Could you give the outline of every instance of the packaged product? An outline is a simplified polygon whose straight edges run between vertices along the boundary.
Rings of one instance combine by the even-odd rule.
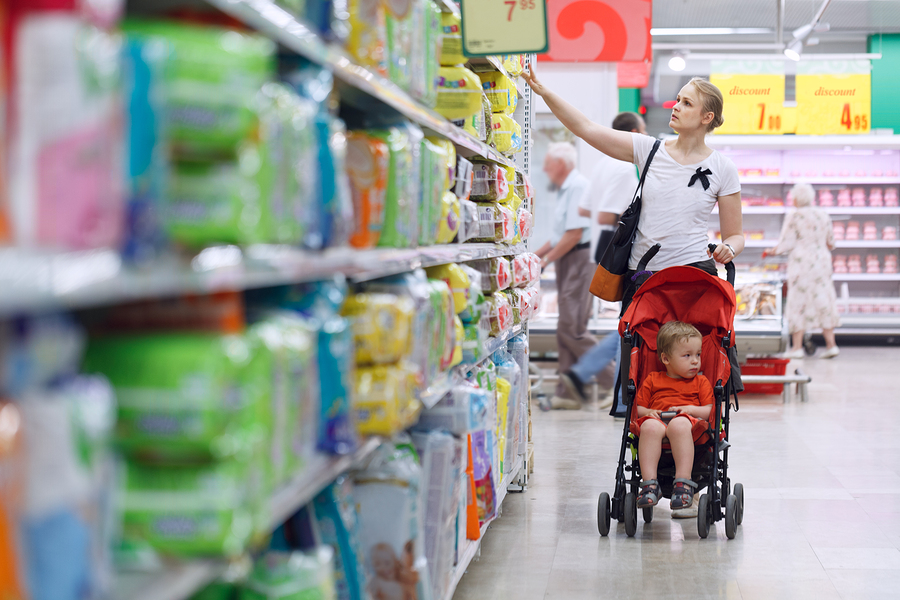
[[[312,503],[313,514],[322,543],[332,547],[335,555],[335,587],[337,600],[368,600],[367,582],[360,539],[359,523],[356,508],[352,479],[346,475],[342,475],[316,496]]]
[[[534,221],[533,214],[529,211],[521,207],[516,213],[519,234],[522,240],[530,239],[533,234]]]
[[[386,12],[383,1],[378,0],[347,0],[349,15],[349,35],[346,41],[348,52],[356,59],[356,63],[383,76],[388,76],[387,37]]]
[[[416,15],[421,13],[422,25],[417,28],[414,40],[413,59],[413,70],[412,95],[420,100],[425,106],[434,107],[437,100],[437,80],[439,75],[443,29],[441,23],[441,10],[434,2],[416,2],[414,9]]]
[[[252,453],[265,435],[265,396],[271,385],[271,355],[262,348],[255,348],[245,336],[196,333],[162,333],[156,334],[98,337],[91,340],[86,351],[83,366],[84,373],[103,373],[114,386],[118,403],[116,434],[117,445],[129,458],[183,462],[224,458]]]
[[[494,431],[479,431],[471,434],[473,473],[475,492],[475,501],[479,526],[492,520],[496,515],[496,494],[494,482],[493,464],[494,460]]]
[[[507,448],[508,441],[507,434],[507,429],[509,425],[509,403],[511,388],[510,382],[498,374],[497,381],[497,421],[494,435],[497,443],[496,448],[498,455],[498,461],[499,469],[495,476],[500,475],[506,472],[505,466],[508,459]]]
[[[237,556],[245,549],[256,529],[264,519],[262,515],[267,491],[262,484],[261,461],[244,461],[229,460],[200,465],[142,465],[130,460],[126,465],[123,478],[123,513],[122,535],[124,541],[138,547],[146,545],[162,553],[183,556],[202,556],[206,555]]]
[[[521,204],[521,199],[518,199],[515,190],[514,181],[515,183],[516,171],[514,166],[499,166],[503,169],[504,179],[506,183],[506,195],[497,199],[499,203],[506,205],[515,211]],[[518,200],[518,205],[513,205],[514,198]]]
[[[509,192],[509,187],[506,180],[504,167],[493,162],[484,160],[473,160],[473,184],[470,199],[477,201],[496,201],[506,198]]]
[[[438,244],[446,244],[451,242],[456,238],[459,231],[460,223],[460,212],[461,202],[452,192],[448,191],[442,195],[441,202],[441,220],[439,221],[437,241]]]
[[[350,32],[349,14],[347,8],[347,3],[343,0],[303,0],[304,7],[305,21],[310,24],[315,31],[326,40],[338,42],[345,42],[349,36]]]
[[[515,111],[517,106],[518,94],[515,81],[503,73],[496,71],[478,73],[482,83],[482,88],[485,92],[491,104],[493,113],[502,113],[508,115],[512,115]]]
[[[540,272],[535,272],[534,267],[534,259],[535,255],[531,253],[524,253],[516,256],[511,260],[512,281],[512,285],[516,287],[523,288],[531,284],[540,276]]]
[[[407,354],[411,346],[410,338],[413,326],[414,305],[411,299],[390,294],[362,293],[349,296],[343,307],[343,315],[351,320],[356,348],[356,359],[358,365],[395,363]]]
[[[491,356],[498,369],[498,412],[503,401],[500,397],[502,392],[507,393],[505,418],[501,420],[501,429],[504,433],[506,443],[502,448],[503,454],[506,458],[504,462],[504,473],[510,472],[514,463],[514,457],[518,454],[520,436],[523,432],[520,428],[519,412],[521,408],[522,387],[526,385],[521,368],[506,348],[502,348]]]
[[[239,600],[295,600],[303,598],[330,600],[336,599],[334,581],[334,549],[326,545],[307,552],[294,551],[289,553],[270,551],[263,554],[254,561],[254,566],[250,574],[240,587]]]
[[[483,137],[479,138],[482,141],[489,145],[493,144],[493,107],[490,100],[485,93],[482,93],[482,117],[485,131]]]
[[[123,104],[120,97],[122,37],[97,27],[86,21],[78,3],[49,4],[25,3],[17,6],[21,18],[11,19],[4,31],[4,65],[26,67],[6,70],[9,103],[4,118],[11,125],[3,139],[6,162],[9,206],[0,207],[3,212],[8,208],[15,244],[23,246],[42,246],[60,249],[83,249],[119,246],[123,235],[126,193],[124,157]]]
[[[466,310],[468,303],[468,297],[470,286],[470,282],[466,271],[457,264],[453,263],[427,268],[426,271],[430,278],[442,280],[448,285],[452,294],[455,314],[459,314]]]
[[[512,154],[520,152],[522,149],[521,127],[513,118],[505,114],[498,113],[493,116],[493,142],[498,151],[505,154]]]
[[[472,435],[470,433],[467,437],[467,460],[465,468],[464,482],[467,488],[465,518],[465,538],[471,540],[476,540],[480,539],[480,524],[477,505],[476,490],[474,471],[474,456]]]
[[[457,197],[463,200],[469,200],[471,195],[472,189],[474,182],[473,164],[462,156],[457,156],[455,175],[455,181],[452,188]]]
[[[463,344],[465,340],[465,331],[463,322],[458,315],[455,316],[453,321],[454,325],[455,341],[452,358],[450,362],[449,367],[457,366],[463,362]]]
[[[465,336],[463,344],[463,362],[468,363],[474,363],[484,357],[484,351],[487,340],[490,335],[490,323],[486,308],[485,308],[485,312],[479,320],[464,324],[464,330]]]
[[[524,72],[525,64],[525,55],[521,54],[515,54],[513,55],[502,55],[501,58],[503,66],[509,75],[516,78]]]
[[[10,402],[1,401],[0,406],[0,419],[6,424],[0,434],[0,594],[10,598],[24,598],[24,573],[22,561],[26,557],[21,555],[17,546],[18,537],[17,526],[21,519],[22,499],[18,491],[22,488],[25,471],[24,440],[24,427],[19,406]]]
[[[441,13],[441,20],[442,29],[441,42],[440,64],[443,66],[451,66],[465,64],[467,60],[463,53],[462,44],[462,28],[460,18],[451,13]]]
[[[427,137],[422,140],[421,157],[421,192],[418,210],[419,232],[419,245],[432,245],[436,243],[441,213],[441,204],[445,191],[449,188],[447,165],[450,159],[451,152],[455,165],[455,148],[450,141],[431,137]]]
[[[415,421],[422,407],[417,395],[421,387],[417,367],[411,363],[402,361],[396,364],[378,365],[358,368],[356,374],[356,391],[353,401],[359,433],[363,435],[391,436],[411,426]]]
[[[460,218],[459,227],[457,235],[457,242],[462,243],[472,240],[480,236],[482,227],[479,221],[479,205],[469,200],[459,200],[460,210]]]
[[[499,208],[501,218],[500,225],[499,240],[508,243],[515,243],[518,232],[516,214],[511,210],[505,206],[500,205]],[[497,232],[495,226],[495,236]]]
[[[440,598],[445,596],[453,570],[453,558],[456,535],[454,524],[459,507],[460,494],[458,490],[463,470],[463,460],[462,445],[458,439],[444,432],[413,432],[412,439],[421,462],[423,487],[422,492],[425,553],[432,586],[431,592],[432,598]]]
[[[390,152],[388,144],[380,139],[363,132],[350,132],[348,136],[346,161],[353,204],[355,227],[349,239],[351,245],[358,248],[366,248],[376,246],[381,235],[384,220],[385,204],[390,168]]]
[[[371,135],[387,144],[390,154],[388,181],[385,198],[383,227],[376,246],[383,247],[403,248],[416,246],[418,242],[418,206],[420,190],[420,158],[422,131],[416,126],[408,125],[384,131],[372,131]]]
[[[482,110],[482,94],[480,81],[475,73],[464,67],[459,66],[455,67],[441,67],[438,80],[438,97],[436,105],[436,111],[449,120],[466,119]]]
[[[438,365],[440,371],[446,370],[451,362],[455,345],[455,333],[453,329],[453,318],[455,314],[453,295],[448,284],[442,280],[429,279],[429,284],[432,290],[432,300],[434,304],[436,316],[433,320],[433,327],[431,331],[431,340],[430,350],[433,354],[432,363]]]
[[[498,292],[488,296],[487,298],[489,309],[488,316],[489,314],[491,336],[497,337],[512,326],[512,309],[507,296],[503,292]]]
[[[493,412],[488,408],[494,401],[494,396],[487,391],[468,384],[463,384],[455,387],[433,407],[423,412],[416,426],[416,430],[443,430],[458,435],[462,435],[489,427],[488,418]]]
[[[517,170],[516,174],[515,191],[517,195],[525,201],[530,210],[531,202],[534,198],[534,190],[528,175]]]
[[[466,299],[466,307],[459,315],[461,319],[464,323],[468,323],[475,322],[479,320],[484,309],[485,302],[482,286],[482,273],[467,264],[460,266],[469,278],[469,287]]]
[[[416,44],[416,35],[424,37],[424,22],[421,15],[425,13],[421,0],[399,0],[384,3],[386,11],[386,29],[388,73],[390,80],[406,91],[411,91],[413,82],[413,63],[423,55],[421,53],[418,58],[414,54],[415,47],[422,53],[421,44]],[[420,70],[417,75],[425,76]]]
[[[493,257],[493,258],[477,260],[468,262],[467,265],[481,274],[481,280],[482,290],[486,293],[490,293],[506,289],[512,284],[512,272],[509,259],[502,257]]]

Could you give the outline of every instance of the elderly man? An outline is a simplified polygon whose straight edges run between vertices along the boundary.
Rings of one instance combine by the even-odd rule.
[[[560,373],[568,372],[581,355],[597,342],[587,331],[592,303],[589,287],[596,267],[590,256],[590,219],[579,214],[579,205],[590,186],[589,180],[576,170],[577,151],[572,143],[551,143],[544,162],[544,171],[558,192],[551,240],[537,251],[543,266],[556,262],[559,317],[557,328],[558,368]],[[549,406],[555,409],[579,410],[582,402],[573,395],[565,384],[560,380]]]

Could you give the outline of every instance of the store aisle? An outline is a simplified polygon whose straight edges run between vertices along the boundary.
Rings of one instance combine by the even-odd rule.
[[[672,520],[666,499],[656,508],[652,524],[639,524],[636,538],[628,539],[621,524],[604,539],[597,533],[596,510],[599,492],[611,492],[623,424],[593,407],[581,412],[534,413],[536,467],[531,485],[524,494],[511,494],[503,504],[503,513],[484,538],[482,558],[471,566],[456,592],[455,600],[511,599],[680,598],[804,599],[895,597],[900,586],[900,412],[896,367],[900,362],[900,348],[845,348],[835,361],[807,359],[801,366],[813,376],[809,403],[782,404],[779,396],[746,397],[732,422],[731,478],[746,487],[746,511],[735,540],[727,541],[722,520],[707,540],[698,539],[696,519]]]

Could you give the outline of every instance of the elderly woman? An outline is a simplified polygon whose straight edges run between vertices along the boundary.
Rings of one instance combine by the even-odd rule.
[[[797,210],[787,214],[778,244],[775,248],[768,250],[769,254],[788,254],[788,295],[785,314],[792,339],[792,348],[784,357],[789,358],[804,358],[803,337],[806,330],[822,328],[827,349],[821,354],[820,358],[833,358],[839,354],[834,335],[834,328],[840,324],[836,303],[836,295],[832,277],[832,261],[831,252],[835,245],[831,220],[826,212],[812,205],[815,190],[808,184],[796,184],[790,192]]]

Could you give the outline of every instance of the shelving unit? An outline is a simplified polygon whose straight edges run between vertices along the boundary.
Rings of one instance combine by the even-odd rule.
[[[870,189],[900,189],[900,140],[895,136],[873,135],[847,136],[714,136],[709,137],[709,144],[733,160],[741,173],[744,200],[755,204],[743,208],[745,232],[748,236],[745,252],[738,259],[739,266],[751,271],[761,268],[764,261],[761,250],[776,246],[785,214],[794,209],[784,205],[790,186],[799,182],[810,183],[817,192],[830,189],[836,201],[839,190],[863,189],[867,204]],[[855,333],[884,334],[889,328],[900,328],[900,315],[887,308],[900,298],[900,275],[889,273],[864,273],[837,273],[833,276],[844,323],[837,333]],[[861,226],[867,221],[875,222],[879,239],[836,240],[835,256],[859,255],[865,272],[867,255],[875,256],[883,270],[886,256],[898,256],[900,240],[881,239],[884,227],[900,228],[900,206],[822,206],[835,222],[859,221]],[[713,232],[718,230],[718,214],[715,210],[708,225]],[[848,311],[857,309],[867,311],[858,313]]]

